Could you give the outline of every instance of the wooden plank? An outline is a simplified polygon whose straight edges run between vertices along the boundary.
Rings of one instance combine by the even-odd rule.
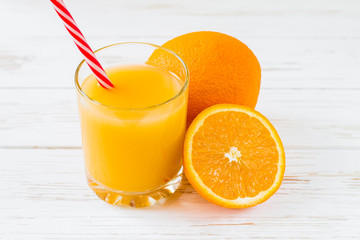
[[[233,0],[226,0],[221,2],[204,0],[196,1],[189,0],[179,1],[156,0],[152,1],[143,0],[133,1],[116,1],[110,0],[89,2],[85,0],[71,0],[66,2],[85,35],[108,36],[114,35],[127,36],[160,36],[177,35],[184,32],[205,29],[227,32],[231,29],[242,35],[263,36],[272,37],[276,36],[317,37],[360,37],[360,31],[355,29],[356,24],[360,17],[358,13],[358,1],[354,0],[346,1],[346,5],[340,0],[321,0],[314,2],[276,0],[269,4],[266,0],[254,1],[250,3]],[[50,3],[42,0],[19,0],[17,1],[9,1],[1,7],[0,21],[6,22],[10,19],[22,19],[22,21],[14,21],[10,24],[4,24],[1,31],[7,35],[16,36],[51,36],[67,35],[53,11]],[[24,27],[25,20],[27,25],[32,27]],[[21,29],[21,31],[14,31],[14,29]]]
[[[166,239],[173,238],[184,239],[205,238],[209,239],[220,238],[224,239],[275,238],[279,239],[302,238],[306,239],[323,238],[358,239],[360,232],[358,226],[360,222],[360,160],[360,150],[344,150],[338,149],[328,150],[288,150],[287,155],[287,167],[284,181],[278,192],[268,201],[254,208],[239,210],[223,209],[207,202],[196,193],[186,180],[180,190],[163,207],[138,210],[114,207],[99,200],[85,184],[81,151],[77,149],[51,149],[30,149],[26,150],[0,149],[0,155],[4,157],[0,171],[0,181],[4,183],[0,196],[1,201],[0,210],[1,239],[17,239],[21,238],[34,239],[84,239],[115,238]]]
[[[262,88],[281,89],[294,88],[299,89],[310,88],[329,89],[360,89],[360,82],[356,80],[360,74],[360,48],[357,47],[359,39],[355,38],[345,39],[325,39],[269,37],[250,37],[238,35],[238,38],[246,43],[258,57],[262,67]],[[0,40],[0,78],[5,80],[0,81],[0,88],[74,88],[74,71],[82,58],[71,41],[67,36],[62,37],[52,36],[50,37],[7,37]],[[166,37],[126,37],[122,36],[102,37],[93,37],[91,41],[95,43],[94,49],[111,43],[127,41],[144,41],[161,44],[176,35],[170,35]],[[32,42],[30,48],[22,42]]]
[[[360,90],[320,90],[262,89],[257,109],[270,119],[278,131],[285,145],[285,149],[292,148],[360,148],[360,114],[359,110],[360,102],[359,94]],[[74,89],[0,89],[0,124],[1,130],[0,147],[7,148],[30,148],[34,147],[53,148],[79,148],[81,144],[80,137],[80,130],[75,93]]]

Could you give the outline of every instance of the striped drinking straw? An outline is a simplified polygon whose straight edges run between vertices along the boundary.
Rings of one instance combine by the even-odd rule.
[[[86,62],[96,77],[100,85],[106,89],[110,89],[114,87],[114,86],[109,79],[103,68],[97,59],[94,53],[81,32],[70,13],[67,9],[63,1],[61,0],[49,0],[52,2],[56,12],[62,20],[65,27],[68,31],[72,37],[74,42],[84,57]]]

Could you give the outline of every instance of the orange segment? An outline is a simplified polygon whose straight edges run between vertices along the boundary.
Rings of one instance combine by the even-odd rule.
[[[282,143],[275,129],[267,119],[258,112],[248,107],[230,104],[219,104],[204,110],[192,123],[185,138],[184,159],[185,172],[189,181],[198,192],[202,196],[209,201],[224,207],[241,208],[253,206],[266,200],[275,193],[281,183],[285,168],[285,156]]]

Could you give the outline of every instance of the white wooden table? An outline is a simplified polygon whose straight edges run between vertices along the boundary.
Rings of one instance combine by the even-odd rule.
[[[311,1],[229,1],[189,0],[167,1],[70,0],[66,2],[94,49],[112,43],[126,41],[144,41],[160,44],[180,34],[201,30],[220,31],[236,37],[247,44],[258,57],[262,67],[262,86],[257,108],[274,123],[284,143],[287,159],[285,178],[279,191],[268,201],[251,209],[239,210],[222,209],[203,200],[185,180],[180,190],[163,207],[148,209],[127,209],[111,206],[98,199],[87,186],[84,177],[79,124],[73,79],[75,68],[82,58],[47,0],[2,0],[0,8],[0,239],[110,239],[115,238],[132,239],[294,239],[360,239],[360,1],[323,0]]]

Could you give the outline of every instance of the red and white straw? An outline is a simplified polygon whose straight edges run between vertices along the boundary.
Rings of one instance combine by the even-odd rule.
[[[73,40],[80,51],[83,55],[88,65],[96,77],[100,85],[105,88],[110,89],[114,87],[114,86],[109,79],[103,68],[97,59],[94,53],[81,32],[70,13],[67,9],[63,1],[61,0],[49,0],[52,2],[56,12],[62,20],[65,27],[73,38]]]

